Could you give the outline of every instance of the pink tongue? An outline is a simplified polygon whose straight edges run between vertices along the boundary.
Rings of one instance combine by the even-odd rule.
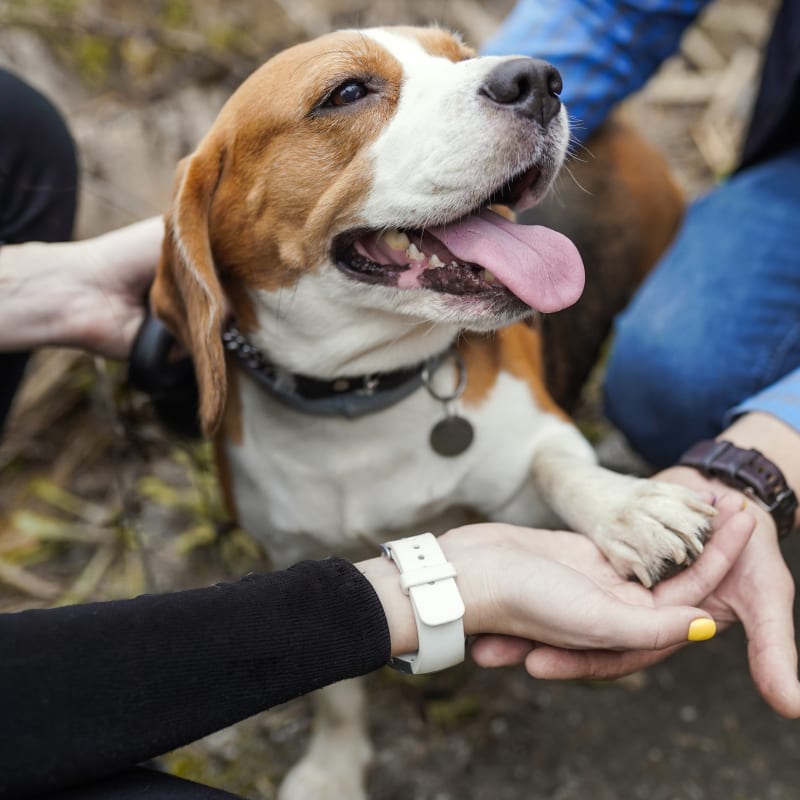
[[[459,260],[479,265],[493,273],[512,293],[536,310],[543,312],[553,312],[568,307],[577,301],[583,291],[585,278],[582,260],[574,244],[562,234],[541,226],[522,225],[513,223],[486,209],[460,223],[427,230]]]

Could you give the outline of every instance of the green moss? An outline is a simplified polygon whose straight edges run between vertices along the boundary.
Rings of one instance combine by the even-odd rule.
[[[77,36],[74,41],[71,50],[77,68],[83,80],[90,84],[96,85],[104,82],[108,77],[113,61],[113,45],[107,40],[101,37],[89,34]]]
[[[176,28],[185,27],[192,21],[192,10],[190,0],[166,0],[162,5],[158,16],[163,23],[167,26]]]
[[[264,762],[263,754],[257,750],[252,753],[245,748],[237,748],[241,751],[230,761],[214,757],[205,751],[202,741],[164,755],[161,760],[169,773],[181,778],[233,792],[244,797],[253,797],[262,795],[253,784],[253,778],[263,775],[267,766]]]
[[[65,16],[71,15],[79,8],[81,4],[80,0],[45,0],[44,5],[47,10],[54,14]]]
[[[218,52],[223,53],[242,50],[244,45],[245,33],[240,29],[231,25],[222,23],[205,29],[205,36],[209,46]]]

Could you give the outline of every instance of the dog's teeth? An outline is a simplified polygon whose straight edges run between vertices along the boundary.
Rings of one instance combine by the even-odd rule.
[[[481,274],[482,279],[489,284],[493,284],[497,282],[497,280],[493,273],[486,269],[484,269]]]
[[[409,247],[410,241],[406,234],[396,229],[391,229],[382,234],[381,238],[392,250],[399,251],[404,251]]]
[[[412,242],[405,251],[406,256],[412,261],[417,262],[425,260],[425,255]]]
[[[434,253],[428,260],[429,266],[436,268],[444,266],[444,262],[442,262],[440,258]]]
[[[500,204],[493,204],[488,206],[488,209],[512,222],[516,221],[514,213],[508,206]]]

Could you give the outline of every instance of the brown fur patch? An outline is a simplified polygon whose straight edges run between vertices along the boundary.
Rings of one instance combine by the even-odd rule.
[[[226,412],[221,427],[221,435],[234,444],[241,444],[243,440],[243,422],[241,397],[239,383],[239,371],[230,367],[227,372],[227,399]],[[229,367],[233,366],[234,356],[227,356],[231,361]]]
[[[501,329],[493,334],[466,334],[459,340],[459,351],[465,360],[467,371],[467,383],[462,400],[465,406],[478,406],[485,402],[500,372],[506,372],[526,383],[537,406],[548,412],[567,418],[566,414],[556,404],[545,387],[540,334],[527,323],[521,322]]]
[[[616,180],[622,182],[637,208],[643,234],[638,241],[639,246],[634,277],[636,281],[641,281],[673,239],[682,218],[684,203],[682,195],[671,175],[664,159],[646,140],[629,127],[612,123],[600,132],[607,139],[606,150]]]
[[[230,517],[233,522],[238,522],[238,513],[236,505],[232,476],[227,455],[225,451],[224,438],[218,437],[214,440],[213,447],[214,461],[223,501],[226,509]]]
[[[402,80],[402,66],[381,46],[358,33],[335,33],[280,53],[249,78],[231,99],[218,120],[227,140],[226,164],[211,208],[210,223],[212,246],[219,271],[237,276],[248,288],[275,290],[293,285],[302,274],[325,260],[333,236],[355,225],[356,213],[371,184],[372,167],[366,151],[394,114]],[[319,107],[328,93],[347,80],[365,82],[371,94],[351,106]]]
[[[234,522],[237,517],[237,512],[233,479],[225,447],[225,442],[240,446],[243,440],[243,428],[241,398],[239,384],[239,375],[238,370],[229,368],[227,372],[227,402],[219,436],[214,439],[214,458],[222,495],[226,507]]]
[[[325,261],[334,236],[355,225],[360,204],[369,191],[373,167],[366,151],[394,115],[404,74],[400,63],[379,44],[356,32],[340,32],[282,51],[248,78],[229,100],[196,152],[177,167],[174,205],[167,217],[167,236],[153,294],[153,309],[180,337],[195,357],[204,432],[208,435],[217,429],[225,402],[224,353],[219,339],[225,315],[232,312],[247,332],[258,328],[249,289],[276,290],[292,286],[303,274]],[[325,98],[345,82],[364,83],[369,93],[355,104],[328,106]]]
[[[462,42],[460,38],[450,31],[434,26],[426,28],[415,28],[399,26],[389,29],[418,40],[423,47],[430,55],[444,57],[456,63],[476,56],[476,51]]]

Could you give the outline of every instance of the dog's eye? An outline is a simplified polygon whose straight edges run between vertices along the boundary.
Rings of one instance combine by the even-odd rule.
[[[363,83],[356,81],[349,81],[342,84],[331,93],[326,101],[326,105],[333,106],[342,106],[351,104],[365,97],[368,93],[368,89]]]

